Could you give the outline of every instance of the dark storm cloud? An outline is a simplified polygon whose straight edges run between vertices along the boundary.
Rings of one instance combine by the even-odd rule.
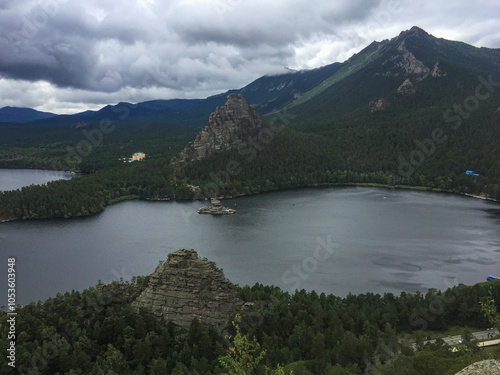
[[[26,1],[6,3],[0,15],[0,47],[3,52],[0,58],[0,70],[5,77],[32,81],[45,80],[62,87],[111,92],[127,86],[136,87],[155,85],[178,89],[194,84],[210,81],[210,77],[203,75],[205,69],[209,71],[212,64],[228,64],[233,68],[264,59],[277,62],[278,66],[295,54],[291,46],[300,39],[307,39],[314,33],[331,33],[339,23],[365,17],[379,2],[371,2],[368,6],[362,1],[339,1],[333,9],[326,1],[313,8],[309,2],[301,1],[261,3],[263,12],[255,12],[256,3],[231,1],[221,2],[220,7],[211,2],[200,3],[198,7],[190,3],[175,3],[171,6],[154,4],[150,7],[136,8],[139,13],[132,17],[126,3],[105,4],[101,19],[84,5],[76,2],[51,0],[44,3]],[[159,74],[158,61],[168,64],[169,68],[162,68]],[[211,61],[210,53],[219,55],[218,61]],[[199,44],[208,44],[210,48],[200,50]],[[224,46],[234,46],[237,50],[231,51]],[[184,75],[186,71],[192,76],[191,80]],[[150,48],[141,47],[141,43],[147,44]],[[117,58],[120,53],[125,55],[123,59]]]
[[[479,46],[496,47],[500,46],[500,32],[497,26],[500,14],[497,0],[483,0],[471,5],[471,1],[459,0],[445,4],[428,0],[417,2],[398,0],[314,0],[168,0],[84,0],[0,0],[0,105],[33,106],[43,110],[68,111],[123,101],[135,102],[152,99],[180,97],[203,97],[243,86],[262,75],[283,72],[285,66],[295,69],[312,68],[338,61],[343,61],[375,40],[390,38],[415,25],[420,26],[436,36],[463,41]]]
[[[243,1],[226,1],[226,7],[193,8],[186,4],[180,6],[175,10],[179,16],[174,22],[176,32],[188,43],[197,44],[211,42],[234,45],[244,48],[249,48],[264,44],[277,47],[296,42],[300,39],[309,38],[314,34],[332,34],[341,24],[350,23],[364,18],[380,5],[380,1],[372,1],[368,2],[360,0],[353,1],[339,0],[334,3],[320,2],[313,3],[304,1],[272,2],[255,1],[251,3]],[[255,12],[256,8],[262,11]]]
[[[109,91],[117,88],[106,84],[105,74],[108,67],[102,56],[106,51],[100,51],[98,45],[105,41],[112,41],[121,46],[132,45],[146,33],[135,27],[111,22],[99,22],[87,14],[84,8],[77,4],[65,9],[65,4],[53,1],[51,6],[35,5],[29,8],[13,4],[5,11],[0,13],[0,49],[2,53],[0,57],[0,70],[6,77],[33,81],[46,80],[60,87],[70,87],[84,89]]]

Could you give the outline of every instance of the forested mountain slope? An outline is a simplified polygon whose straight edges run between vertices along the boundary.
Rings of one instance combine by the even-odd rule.
[[[465,44],[436,38],[415,27],[390,40],[373,43],[347,61],[312,70],[263,77],[241,89],[228,92],[239,95],[266,116],[267,121],[249,131],[241,129],[236,131],[246,135],[235,143],[218,144],[217,152],[195,160],[186,159],[182,169],[170,163],[170,159],[180,152],[207,123],[210,114],[226,103],[227,93],[200,100],[151,101],[137,104],[121,103],[97,111],[24,123],[0,124],[0,167],[71,169],[91,174],[70,182],[57,182],[45,187],[24,188],[22,192],[0,193],[0,219],[86,216],[98,212],[106,205],[122,199],[159,196],[186,199],[210,197],[217,195],[240,195],[280,189],[325,184],[374,183],[386,186],[417,186],[461,193],[480,194],[498,200],[500,195],[500,50],[473,47]],[[118,160],[139,151],[147,153],[147,160],[138,165],[125,165]],[[77,195],[67,193],[71,184],[71,191],[82,191]],[[466,174],[471,169],[476,175]]]

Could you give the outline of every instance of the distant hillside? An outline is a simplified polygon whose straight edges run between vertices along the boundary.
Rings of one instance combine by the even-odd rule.
[[[463,101],[478,84],[477,77],[482,74],[485,78],[490,74],[499,76],[500,58],[500,49],[477,48],[463,43],[436,38],[416,26],[392,39],[379,42],[374,42],[342,64],[338,70],[319,85],[304,94],[297,100],[285,107],[289,113],[295,115],[293,122],[296,124],[330,120],[358,109],[370,109],[370,102],[387,96],[395,92],[408,78],[417,92],[427,100],[417,103],[419,108],[452,104],[457,101]]]
[[[264,114],[272,112],[301,98],[303,94],[315,88],[325,80],[336,73],[342,67],[342,63],[333,63],[333,64],[310,70],[304,70],[276,75],[264,76],[244,87],[238,90],[232,90],[227,93],[236,93],[240,94],[255,108]]]
[[[45,112],[38,111],[30,108],[26,108],[12,107],[8,106],[6,107],[0,108],[0,122],[25,122],[43,119],[51,118],[57,115],[56,114]]]
[[[224,170],[224,165],[229,159],[245,167],[238,175],[218,184],[219,192],[233,195],[325,183],[373,183],[395,185],[423,186],[450,191],[483,193],[491,197],[500,197],[500,92],[500,50],[474,47],[466,44],[435,38],[416,26],[392,39],[373,43],[344,63],[337,64],[325,80],[267,116],[272,121],[280,120],[274,113],[281,111],[283,123],[300,132],[284,131],[274,134],[262,134],[253,141],[254,146],[246,151],[247,157],[233,147],[188,166],[184,171],[195,186],[210,182],[210,171]],[[261,103],[269,96],[270,76],[261,86],[256,81],[246,87],[255,87],[249,94],[255,95],[260,87]],[[286,82],[298,78],[298,72],[271,78],[286,86]],[[466,170],[478,171],[479,176],[472,177],[465,174]]]
[[[58,169],[76,169],[91,172],[117,166],[115,161],[141,150],[160,164],[181,151],[207,123],[210,115],[226,103],[228,95],[238,94],[271,122],[280,122],[288,127],[284,130],[278,127],[257,130],[248,137],[238,145],[230,144],[205,158],[188,163],[177,178],[189,180],[191,185],[209,185],[214,172],[227,170],[228,160],[241,167],[236,175],[222,181],[217,188],[218,192],[234,195],[318,184],[373,183],[384,185],[407,185],[500,197],[500,75],[500,49],[475,48],[464,43],[437,38],[416,26],[389,40],[372,43],[343,63],[336,63],[316,69],[262,77],[242,88],[202,99],[158,100],[135,104],[120,103],[92,111],[17,124],[0,124],[0,167],[46,167]],[[80,147],[77,156],[68,152],[86,143],[91,143],[92,152]],[[101,123],[110,124],[112,132],[99,134]],[[466,170],[474,170],[479,176],[465,175]],[[187,189],[183,196],[190,197]]]

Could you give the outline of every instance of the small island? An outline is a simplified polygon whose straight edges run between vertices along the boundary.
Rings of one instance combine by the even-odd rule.
[[[220,201],[216,199],[215,199],[213,200],[212,201],[212,205],[210,206],[201,207],[198,211],[199,214],[210,214],[215,215],[230,214],[234,214],[236,211],[233,209],[229,209],[222,206]]]

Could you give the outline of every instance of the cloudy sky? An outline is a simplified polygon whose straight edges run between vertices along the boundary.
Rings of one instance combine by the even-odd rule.
[[[390,38],[415,25],[438,37],[463,41],[476,46],[500,48],[500,6],[498,0],[409,1],[401,0],[104,0],[0,0],[0,107],[8,106],[29,107],[57,113],[73,113],[123,101],[134,103],[153,99],[202,98],[234,88],[240,88],[263,75],[283,72],[286,67],[293,69],[309,69],[346,59],[372,42]]]

